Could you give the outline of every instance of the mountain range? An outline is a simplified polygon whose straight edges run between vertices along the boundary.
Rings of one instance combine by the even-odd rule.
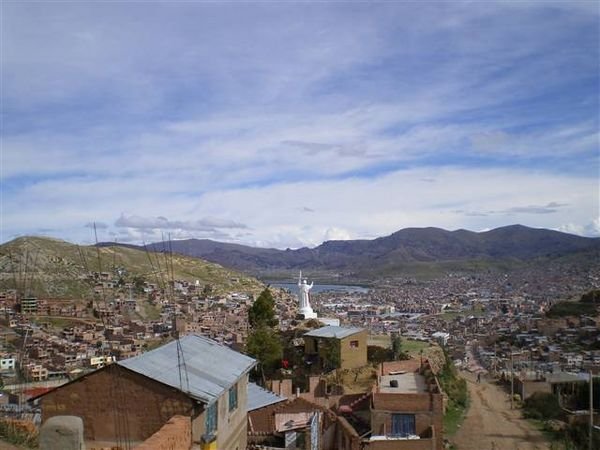
[[[484,232],[474,232],[465,230],[449,231],[437,228],[406,228],[387,236],[369,240],[331,240],[313,248],[287,249],[261,248],[202,239],[175,240],[168,243],[162,242],[147,245],[148,250],[163,251],[168,248],[173,252],[214,262],[223,266],[256,274],[294,270],[313,270],[360,274],[368,277],[377,274],[396,274],[410,267],[464,267],[475,264],[518,264],[532,261],[545,262],[567,257],[577,259],[585,264],[600,261],[600,238],[588,238],[550,230],[530,228],[520,225],[511,225]],[[98,245],[119,245],[114,243]]]

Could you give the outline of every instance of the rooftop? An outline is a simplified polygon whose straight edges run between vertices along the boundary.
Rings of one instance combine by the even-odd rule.
[[[419,394],[428,392],[424,376],[414,372],[410,372],[406,373],[380,376],[379,383],[378,393],[402,393]]]
[[[341,339],[363,331],[363,328],[351,327],[327,326],[310,331],[304,334],[304,336],[315,337],[330,338],[334,338]]]
[[[286,398],[278,395],[272,392],[261,387],[254,383],[248,383],[248,401],[247,410],[252,411],[273,404],[286,400]]]
[[[236,383],[242,375],[249,371],[256,364],[255,360],[207,338],[197,335],[189,335],[179,339],[181,352],[178,351],[177,340],[143,354],[117,363],[121,366],[184,392],[191,397],[206,403],[212,403],[226,390]]]

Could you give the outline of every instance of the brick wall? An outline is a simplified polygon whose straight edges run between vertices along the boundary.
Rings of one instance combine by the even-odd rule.
[[[440,394],[373,394],[374,407],[371,411],[371,427],[374,435],[384,435],[390,433],[392,425],[392,414],[396,413],[411,414],[415,414],[415,422],[416,434],[425,437],[429,437],[431,426],[435,431],[433,440],[429,439],[430,445],[428,448],[432,448],[441,450],[443,447],[443,435],[441,431],[443,428],[443,396]],[[409,444],[419,447],[425,444]],[[384,442],[382,449],[388,448]]]
[[[189,417],[179,416],[174,416],[161,428],[143,443],[133,448],[136,450],[189,450],[191,447],[191,422]]]
[[[48,393],[40,399],[43,421],[57,415],[72,415],[81,417],[84,422],[84,436],[87,441],[115,441],[119,430],[120,438],[132,441],[144,441],[157,431],[174,415],[181,415],[189,417],[197,417],[200,411],[187,396],[177,390],[113,364],[60,387]]]

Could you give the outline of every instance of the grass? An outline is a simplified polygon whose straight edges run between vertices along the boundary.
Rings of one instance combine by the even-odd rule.
[[[144,302],[143,307],[143,308],[145,319],[150,320],[156,320],[160,319],[160,310],[157,306],[153,305],[148,302]]]
[[[443,419],[444,427],[444,434],[450,436],[456,433],[465,417],[465,413],[469,406],[469,397],[466,382],[463,378],[459,376],[455,367],[445,352],[444,353],[445,362],[442,369],[438,375],[438,379],[442,388],[448,399],[447,409]]]
[[[449,401],[443,420],[444,430],[444,436],[453,436],[457,432],[461,425],[464,419],[466,411],[468,407],[464,407],[452,401]]]
[[[402,350],[408,353],[412,356],[419,356],[421,351],[431,346],[428,342],[406,339],[402,339]]]
[[[429,342],[408,339],[402,338],[402,350],[412,356],[420,356],[420,351],[430,347]],[[374,346],[378,346],[386,348],[391,348],[391,335],[369,335],[367,345]]]
[[[50,325],[51,327],[61,329],[72,326],[78,323],[84,323],[87,321],[80,318],[58,317],[42,316],[32,317],[31,321],[40,325],[46,323]]]
[[[164,254],[117,246],[98,248],[91,246],[79,246],[55,239],[36,237],[22,237],[0,246],[0,289],[18,288],[24,290],[26,282],[31,294],[44,297],[81,299],[90,294],[92,283],[83,279],[90,271],[102,271],[116,274],[116,268],[125,268],[127,273],[124,281],[130,281],[136,276],[142,277],[145,281],[161,285],[166,283],[172,278],[194,282],[198,279],[202,285],[212,285],[214,294],[222,294],[233,291],[257,294],[265,287],[255,279],[204,260],[176,255],[167,258]],[[171,270],[167,270],[167,261]],[[27,279],[22,275],[27,272]]]
[[[391,337],[388,335],[369,335],[368,338],[367,345],[380,346],[380,347],[389,348],[391,347]]]

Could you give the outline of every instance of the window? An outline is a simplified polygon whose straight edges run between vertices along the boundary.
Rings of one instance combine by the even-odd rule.
[[[350,348],[358,348],[359,346],[359,341],[357,340],[353,340],[351,341],[350,342]]]
[[[236,382],[229,390],[229,410],[230,412],[236,409],[238,405],[238,386]]]
[[[392,436],[405,437],[416,434],[415,419],[415,414],[392,414],[392,427],[391,434]]]
[[[218,401],[215,401],[213,404],[209,405],[206,411],[205,426],[206,430],[205,432],[207,435],[215,433],[217,429],[218,423]]]

